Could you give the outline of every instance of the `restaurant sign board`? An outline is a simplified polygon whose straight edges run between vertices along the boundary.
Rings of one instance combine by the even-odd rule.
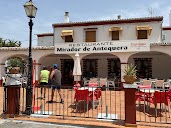
[[[55,54],[60,54],[77,53],[102,53],[119,52],[131,52],[146,51],[150,51],[150,44],[149,42],[133,41],[115,41],[105,41],[103,42],[93,42],[75,43],[56,43],[55,46]]]

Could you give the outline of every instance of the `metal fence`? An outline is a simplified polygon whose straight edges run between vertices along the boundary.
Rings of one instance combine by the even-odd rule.
[[[59,92],[56,88],[54,92],[53,102],[50,101],[52,96],[52,88],[51,86],[41,87],[42,86],[37,87],[33,87],[33,114],[34,116],[45,115],[49,115],[50,117],[57,116],[61,116],[64,120],[66,116],[67,117],[91,118],[92,118],[100,120],[104,119],[105,120],[125,120],[125,112],[124,91],[121,91],[120,88],[119,84],[114,87],[88,87],[74,88],[70,86],[62,86],[60,90],[61,96],[60,98]],[[9,98],[10,88],[6,87],[4,87],[4,101],[3,110],[5,114],[9,114],[9,111],[13,111],[17,116],[17,114],[21,115],[24,113],[26,106],[26,88],[24,87],[16,87],[19,88],[16,94],[15,93],[16,99],[13,106],[9,106],[10,102]],[[79,94],[81,92],[75,91],[77,90],[88,90],[88,95],[84,94],[82,94],[82,99]],[[17,110],[8,110],[12,107],[12,109],[14,106]],[[62,96],[63,102],[61,102],[61,98]],[[41,94],[41,89],[43,90]]]
[[[135,95],[136,99],[136,113],[137,121],[140,122],[157,123],[164,123],[166,124],[171,123],[171,119],[170,116],[171,112],[170,111],[170,107],[171,93],[169,89],[164,89],[154,88],[152,89],[138,89]]]

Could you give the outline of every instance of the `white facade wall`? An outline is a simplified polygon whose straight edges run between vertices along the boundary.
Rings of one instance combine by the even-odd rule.
[[[165,43],[171,43],[171,30],[163,30],[162,32],[162,36],[163,34],[165,36],[165,40],[162,41]]]
[[[132,58],[152,58],[152,78],[165,79],[171,78],[171,70],[170,72],[169,68],[171,64],[171,56],[158,52],[159,53],[149,53],[146,55],[134,55],[130,57],[128,63],[134,63],[134,59]]]
[[[53,40],[53,36],[44,36],[42,37],[38,37],[38,42],[37,46],[54,46]]]
[[[65,43],[65,40],[61,38],[61,31],[64,30],[74,30],[74,34],[73,41],[74,43],[85,42],[85,30],[83,29],[90,28],[97,28],[97,30],[96,42],[105,41],[111,41],[111,36],[109,34],[109,29],[113,27],[122,27],[122,31],[120,33],[120,40],[137,40],[136,27],[137,26],[141,26],[148,25],[152,27],[152,31],[150,36],[148,36],[148,40],[151,42],[152,40],[154,43],[161,42],[161,32],[162,28],[161,26],[161,22],[159,22],[155,21],[155,22],[135,23],[127,23],[119,24],[103,25],[85,26],[62,27],[54,28],[54,43]]]

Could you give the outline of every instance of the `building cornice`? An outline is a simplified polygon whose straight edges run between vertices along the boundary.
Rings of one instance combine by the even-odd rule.
[[[61,23],[57,23],[51,25],[55,28],[62,27],[66,27],[81,26],[87,26],[100,25],[115,24],[131,23],[134,23],[147,22],[162,21],[163,19],[164,18],[160,16],[158,17],[149,17],[139,18],[123,19],[117,20],[119,19],[115,20],[110,20],[94,21],[78,22]]]
[[[0,51],[20,51],[27,50],[30,48],[26,47],[0,47]],[[37,47],[32,47],[32,50],[54,50],[55,47],[53,46],[35,46]]]

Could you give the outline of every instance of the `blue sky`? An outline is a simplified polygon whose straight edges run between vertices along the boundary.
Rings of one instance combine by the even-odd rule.
[[[169,26],[169,15],[171,8],[171,0],[118,0],[120,1],[114,0],[32,0],[35,4],[37,6],[38,10],[36,17],[33,21],[34,23],[33,30],[33,34],[36,34],[53,32],[52,25],[54,23],[60,23],[64,21],[64,12],[69,10],[70,21],[74,22],[79,21],[104,20],[111,19],[116,19],[117,15],[121,15],[121,18],[127,18],[146,17],[151,16],[148,9],[153,10],[153,16],[163,16],[164,18],[163,26]],[[1,28],[0,36],[4,39],[11,39],[18,40],[22,42],[22,46],[28,46],[29,32],[29,28],[28,23],[29,19],[26,16],[23,6],[27,0],[0,0],[0,17],[1,15],[0,24],[0,30]],[[33,35],[33,46],[36,46],[37,42],[37,36]]]

